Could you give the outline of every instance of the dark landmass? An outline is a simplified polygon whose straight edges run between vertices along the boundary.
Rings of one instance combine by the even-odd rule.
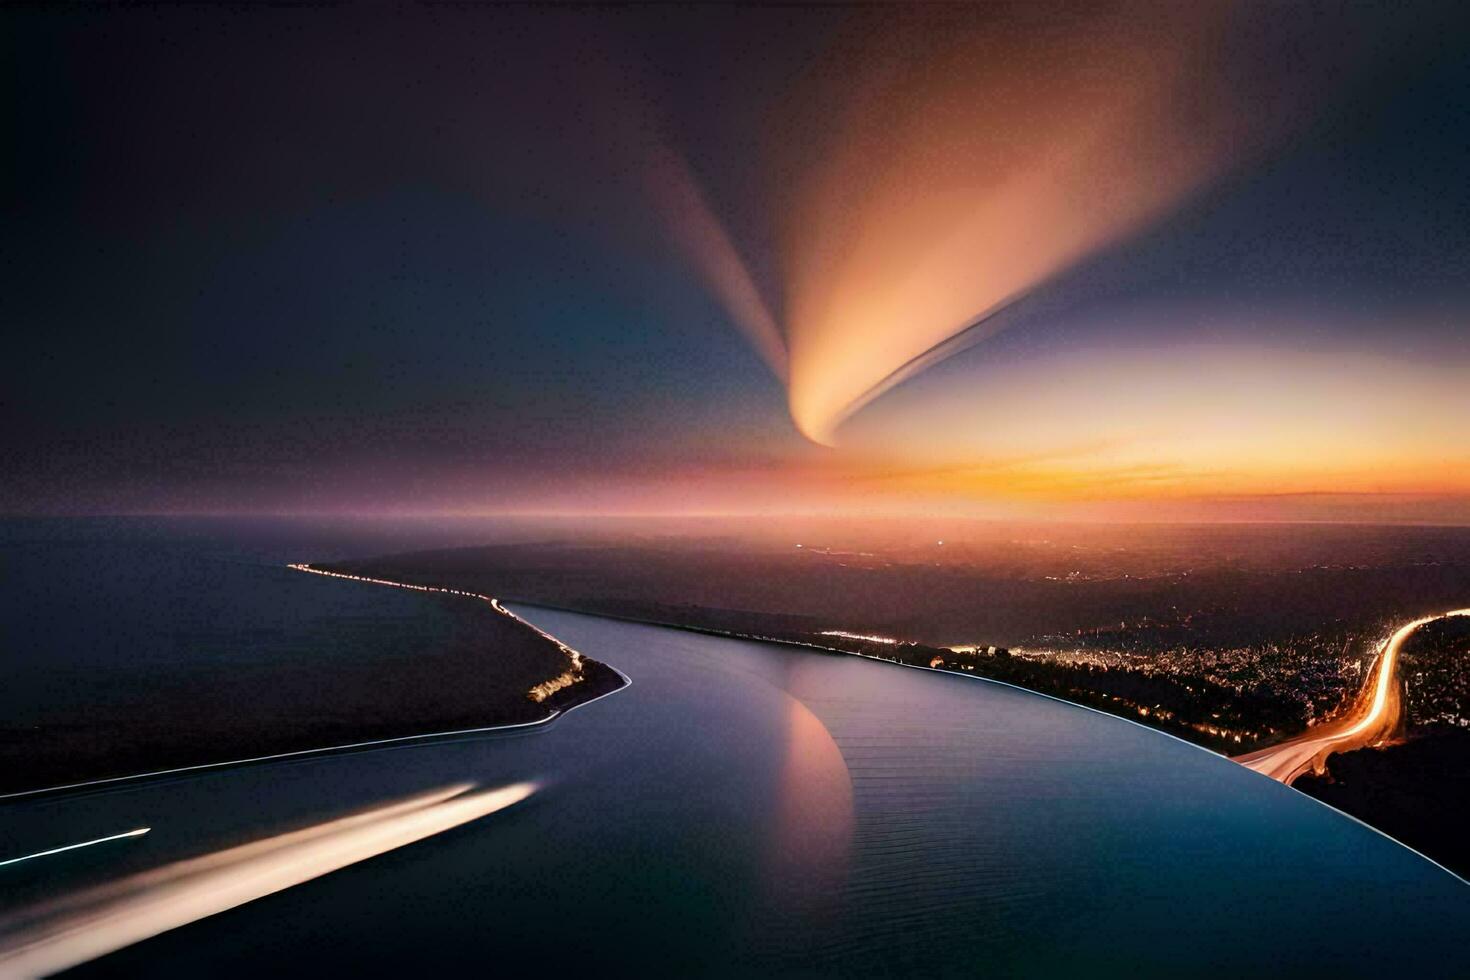
[[[1470,839],[1464,827],[1464,809],[1470,798],[1470,731],[1436,733],[1382,748],[1363,749],[1330,757],[1327,776],[1303,776],[1293,784],[1297,789],[1354,816],[1441,863],[1462,876],[1470,879]]]
[[[625,684],[608,666],[582,658],[582,679],[538,703],[528,698],[528,690],[568,671],[569,659],[554,642],[475,599],[445,596],[425,600],[444,603],[454,613],[450,637],[441,648],[359,658],[239,663],[226,670],[178,670],[151,675],[137,685],[115,684],[81,716],[38,703],[0,723],[0,793],[12,793],[105,778],[388,738],[538,721]]]
[[[335,563],[323,567],[340,572],[492,594],[499,598],[649,623],[885,658],[913,665],[970,673],[1014,684],[1139,721],[1231,755],[1287,737],[1306,728],[1307,717],[1300,699],[1269,690],[1238,689],[1198,676],[1176,676],[1161,671],[1058,662],[1011,655],[1008,649],[987,644],[981,652],[964,652],[910,639],[882,642],[830,635],[834,631],[877,636],[895,621],[882,615],[895,593],[916,597],[921,611],[947,601],[944,593],[915,593],[908,578],[933,582],[934,566],[890,561],[871,554],[858,575],[853,565],[803,550],[797,554],[698,540],[661,543],[551,543],[438,550]],[[989,580],[960,568],[940,568],[941,577],[980,596]],[[1013,581],[1004,593],[1010,598],[1039,589],[1061,602],[1055,586]],[[1001,599],[989,593],[987,606]]]
[[[1453,617],[1424,625],[1409,639],[1402,650],[1399,672],[1404,688],[1405,742],[1329,756],[1325,775],[1308,775],[1295,780],[1294,787],[1364,821],[1423,853],[1466,878],[1470,878],[1470,840],[1464,831],[1464,808],[1470,801],[1470,618]]]
[[[524,542],[401,554],[341,565],[450,576],[500,597],[612,612],[624,604],[791,617],[790,624],[900,637],[938,646],[979,643],[1016,647],[1049,638],[1149,652],[1190,644],[1218,647],[1271,642],[1317,633],[1333,623],[1352,631],[1462,604],[1470,595],[1470,529],[1270,526],[1059,528],[952,523],[909,531],[909,525],[877,521],[855,527],[819,520],[759,527],[713,519],[703,523],[686,521],[663,534],[609,522],[610,530],[564,530]]]
[[[732,611],[619,604],[615,610],[573,609],[616,618],[723,636],[800,646],[821,653],[856,654],[914,666],[970,674],[1019,686],[1140,722],[1229,755],[1275,741],[1305,726],[1298,705],[1288,699],[1239,693],[1198,679],[1189,685],[1169,677],[1135,671],[1110,670],[1086,665],[1055,664],[1012,656],[1004,647],[964,653],[913,642],[888,643],[788,629],[780,624],[790,617],[759,617]],[[1234,734],[1247,732],[1251,726],[1264,729],[1257,735],[1235,739]]]
[[[594,526],[541,524],[523,540],[346,561],[331,566],[351,573],[466,589],[516,601],[626,619],[867,655],[998,679],[1130,718],[1233,756],[1295,736],[1357,695],[1381,642],[1404,620],[1470,603],[1470,528],[1321,525],[1040,525],[949,520],[709,519],[607,520]]]

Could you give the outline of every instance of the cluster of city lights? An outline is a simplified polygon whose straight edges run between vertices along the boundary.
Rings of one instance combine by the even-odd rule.
[[[839,630],[822,631],[819,635],[891,645],[896,645],[903,641],[894,638],[872,634],[860,634]]]
[[[542,703],[553,694],[583,680],[584,676],[579,669],[567,671],[550,680],[534,686],[528,692],[528,696],[533,702]]]

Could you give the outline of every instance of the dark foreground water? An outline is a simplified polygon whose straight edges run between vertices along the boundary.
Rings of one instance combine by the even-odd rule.
[[[565,971],[1006,975],[1283,976],[1455,975],[1470,922],[1470,888],[1391,841],[1232,763],[1123,721],[972,679],[522,607],[520,613],[580,650],[628,673],[633,686],[532,731],[255,766],[47,799],[0,803],[0,858],[150,825],[150,835],[0,868],[0,905],[13,908],[73,887],[305,825],[446,784],[539,781],[541,790],[515,807],[139,944],[80,968],[80,974],[166,976]],[[165,610],[155,634],[127,609],[93,612],[127,620],[126,643],[188,651],[189,642],[164,637],[200,603],[219,603],[199,569],[228,555],[257,557],[233,588],[254,575],[287,592],[296,636],[313,634],[319,609],[367,622],[385,608],[383,631],[365,627],[329,655],[346,657],[414,614],[401,605],[429,598],[302,575],[278,581],[270,561],[329,556],[296,551],[288,532],[263,552],[248,538],[157,531],[177,560],[177,577],[159,571],[149,583]],[[26,672],[28,649],[4,649],[6,672]],[[114,544],[83,535],[72,556]],[[248,657],[252,635],[242,622],[236,651]],[[46,574],[64,582],[63,561]]]

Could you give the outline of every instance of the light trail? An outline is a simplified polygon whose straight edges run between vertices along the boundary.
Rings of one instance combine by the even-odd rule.
[[[143,836],[150,832],[151,828],[142,827],[130,831],[59,847],[0,861],[0,867],[10,865],[42,857],[50,856],[98,844]]]
[[[1320,770],[1328,755],[1374,744],[1391,734],[1398,724],[1402,710],[1396,675],[1402,646],[1416,630],[1434,621],[1452,617],[1470,616],[1470,607],[1419,618],[1403,625],[1385,642],[1373,671],[1359,698],[1360,708],[1341,719],[1327,723],[1303,735],[1274,746],[1236,757],[1242,765],[1289,785],[1308,770]]]
[[[896,645],[902,642],[894,638],[873,634],[861,634],[838,630],[823,631],[818,635],[865,641],[888,645]]]
[[[36,977],[60,972],[148,938],[291,887],[470,822],[524,800],[537,790],[536,783],[520,783],[476,792],[473,783],[458,784],[301,829],[167,865],[22,909],[0,922],[0,977]]]

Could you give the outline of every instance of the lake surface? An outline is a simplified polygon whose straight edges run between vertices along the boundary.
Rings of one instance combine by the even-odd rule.
[[[168,704],[181,691],[208,686],[213,678],[250,671],[276,672],[302,664],[379,663],[433,654],[455,640],[461,620],[447,605],[399,590],[364,591],[341,582],[326,588],[306,588],[284,563],[304,548],[352,546],[321,530],[279,522],[65,520],[0,522],[0,667],[7,682],[0,685],[0,720],[17,728],[85,712],[104,716],[136,709],[138,703]]]
[[[149,825],[148,836],[0,868],[0,906],[15,907],[58,892],[466,780],[487,787],[533,779],[542,787],[523,804],[131,947],[78,969],[82,976],[568,970],[1018,975],[1380,976],[1388,969],[1426,977],[1453,973],[1470,926],[1470,887],[1384,837],[1231,762],[1124,721],[975,679],[519,606],[515,610],[568,644],[629,674],[633,686],[534,730],[230,769],[59,797],[0,803],[0,858]],[[382,532],[366,541],[260,524],[189,531],[148,525],[177,562],[148,581],[164,614],[155,625],[113,604],[92,615],[124,617],[126,644],[188,651],[176,624],[198,619],[198,603],[219,603],[199,569],[230,555],[289,596],[293,635],[310,635],[344,615],[344,602],[369,626],[322,655],[352,657],[432,598],[302,575],[276,580],[278,562],[381,552]],[[94,576],[96,548],[116,552],[116,534],[68,531],[72,558]],[[13,646],[28,631],[6,623],[6,671],[25,673],[31,648]],[[246,621],[229,620],[242,657],[257,640]],[[53,548],[48,581],[64,589],[66,564]],[[24,570],[7,548],[7,579]]]

